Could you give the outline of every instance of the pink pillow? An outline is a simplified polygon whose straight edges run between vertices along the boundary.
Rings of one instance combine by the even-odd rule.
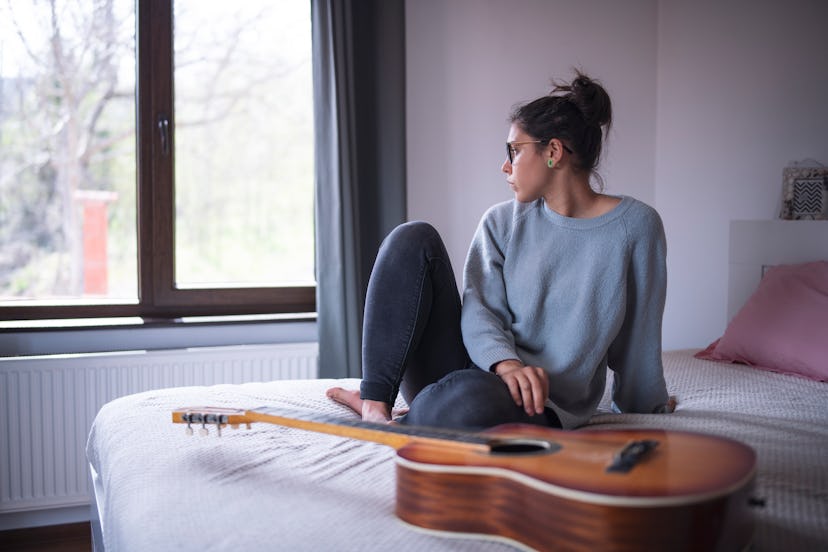
[[[757,290],[731,321],[722,337],[695,356],[703,359],[743,363],[771,371],[794,374],[821,381],[828,381],[828,260],[797,265],[781,265],[770,268],[761,281]]]

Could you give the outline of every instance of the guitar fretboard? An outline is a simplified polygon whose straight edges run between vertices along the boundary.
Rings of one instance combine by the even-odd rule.
[[[340,418],[335,416],[315,412],[274,407],[260,407],[247,412],[255,413],[274,418],[274,423],[299,427],[304,427],[303,422],[321,426],[336,426],[368,432],[376,432],[384,434],[392,434],[420,440],[425,439],[488,446],[491,440],[489,437],[474,433],[455,430],[417,426],[409,426],[398,424],[383,424],[367,422],[361,420]],[[291,420],[299,422],[301,424],[282,423]]]
[[[535,437],[516,437],[430,427],[374,423],[351,418],[343,418],[307,410],[298,410],[287,408],[265,406],[249,410],[208,407],[179,409],[173,413],[173,422],[188,423],[188,432],[190,424],[199,424],[203,426],[200,432],[206,432],[206,425],[215,426],[220,436],[222,426],[256,422],[267,423],[383,444],[398,449],[412,442],[465,448],[488,454],[522,454],[551,453],[560,449],[561,445],[548,439]]]

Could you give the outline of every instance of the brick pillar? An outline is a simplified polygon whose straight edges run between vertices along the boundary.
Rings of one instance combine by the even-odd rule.
[[[108,295],[107,251],[107,241],[108,221],[107,214],[108,204],[116,200],[118,195],[114,192],[87,190],[78,190],[75,196],[80,202],[83,210],[82,223],[83,251],[83,287],[84,295]]]

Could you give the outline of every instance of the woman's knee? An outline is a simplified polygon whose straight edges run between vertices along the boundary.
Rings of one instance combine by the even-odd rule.
[[[506,423],[532,423],[529,418],[522,409],[515,404],[505,384],[494,374],[475,368],[468,368],[453,372],[422,390],[412,401],[410,410],[405,419],[406,424],[473,430],[483,429]]]
[[[422,221],[411,221],[399,225],[390,232],[383,242],[382,248],[393,248],[394,250],[407,249],[415,249],[428,248],[435,244],[442,249],[442,240],[436,229],[429,223]]]

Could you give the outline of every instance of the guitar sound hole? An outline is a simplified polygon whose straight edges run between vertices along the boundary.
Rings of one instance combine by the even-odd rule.
[[[489,444],[491,454],[500,455],[523,455],[544,454],[556,452],[561,446],[548,441],[524,439],[510,439],[508,440],[494,441]]]

